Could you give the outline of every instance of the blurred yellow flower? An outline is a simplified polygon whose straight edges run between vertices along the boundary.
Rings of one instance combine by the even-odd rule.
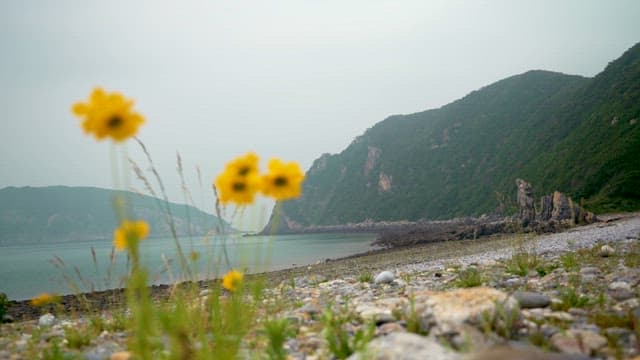
[[[45,293],[41,293],[41,294],[31,300],[30,303],[34,306],[43,306],[49,304],[54,303],[59,301],[59,296],[53,294]]]
[[[285,200],[298,197],[300,196],[302,183],[304,179],[304,175],[299,165],[295,162],[291,162],[285,163],[278,159],[271,159],[268,164],[268,173],[262,177],[262,182],[261,189],[264,194],[272,197],[278,200]]]
[[[234,292],[238,289],[241,284],[243,280],[243,274],[240,272],[236,270],[232,270],[223,276],[222,286],[226,289],[232,292]]]
[[[120,227],[114,230],[114,245],[117,250],[127,249],[133,242],[137,242],[146,238],[149,232],[149,226],[146,222],[141,220],[135,221],[124,220],[120,226]]]
[[[101,140],[108,137],[112,138],[115,142],[121,142],[136,134],[139,126],[145,122],[144,117],[138,113],[132,110],[134,102],[130,99],[125,98],[121,93],[116,92],[106,93],[103,89],[98,87],[93,90],[87,102],[78,102],[73,105],[72,110],[75,115],[82,119],[82,127],[85,133],[94,135],[96,139]]]
[[[259,157],[254,153],[250,152],[243,156],[236,158],[227,164],[224,171],[216,178],[215,185],[217,189],[220,201],[224,204],[231,202],[241,205],[249,204],[253,202],[256,194],[259,191],[260,181],[258,166]]]

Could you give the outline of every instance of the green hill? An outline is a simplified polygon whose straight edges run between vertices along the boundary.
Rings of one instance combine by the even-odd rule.
[[[0,189],[0,244],[35,243],[49,241],[69,241],[99,239],[110,239],[117,224],[113,203],[116,194],[126,201],[131,212],[129,218],[146,220],[151,227],[150,236],[172,236],[167,222],[165,202],[152,197],[128,192],[85,187],[50,186],[52,187],[9,187]],[[209,230],[215,230],[218,223],[217,218],[194,207],[169,203],[169,206],[177,232],[181,236],[206,234]]]
[[[413,114],[392,116],[370,128],[338,155],[323,154],[308,171],[302,198],[281,204],[288,225],[325,225],[364,221],[440,219],[493,212],[499,204],[496,193],[515,194],[515,178],[523,178],[531,182],[538,196],[558,190],[582,201],[586,208],[595,212],[640,209],[640,59],[640,44],[633,47],[594,78],[587,78],[537,70],[507,78],[473,92],[461,99],[440,108]]]

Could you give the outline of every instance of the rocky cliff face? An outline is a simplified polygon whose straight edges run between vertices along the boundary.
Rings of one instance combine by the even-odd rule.
[[[637,160],[637,151],[640,147],[640,66],[640,44],[632,48],[592,79],[544,71],[532,71],[496,82],[443,107],[414,114],[392,116],[370,128],[340,153],[322,155],[308,171],[302,198],[282,204],[283,218],[303,227],[336,225],[362,222],[436,220],[493,213],[498,205],[496,194],[511,194],[515,178],[529,179],[541,193],[549,194],[558,189],[593,211],[615,211],[640,209],[640,164]],[[572,207],[560,196],[543,199],[536,218],[565,218]],[[517,200],[523,212],[519,215],[530,220],[534,218],[533,207],[526,196]]]

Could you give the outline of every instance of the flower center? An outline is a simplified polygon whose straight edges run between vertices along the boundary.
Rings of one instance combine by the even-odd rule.
[[[122,125],[123,121],[123,119],[118,115],[114,115],[108,120],[107,124],[108,128],[112,129],[116,129],[120,127]]]
[[[243,182],[234,182],[232,186],[232,189],[236,192],[241,192],[245,190],[246,188],[246,184]]]
[[[287,185],[288,181],[287,178],[286,178],[282,176],[279,176],[274,179],[274,185],[278,187],[282,187]]]
[[[239,169],[241,170],[238,171],[238,175],[243,176],[247,175],[249,173],[250,169],[250,168],[246,166]]]

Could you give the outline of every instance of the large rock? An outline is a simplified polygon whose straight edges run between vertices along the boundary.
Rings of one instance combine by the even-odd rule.
[[[426,359],[435,360],[457,360],[462,359],[460,355],[448,349],[431,338],[425,337],[410,333],[395,332],[388,335],[379,337],[370,342],[362,352],[355,354],[348,358],[350,360],[373,359],[382,360],[422,360]]]
[[[557,221],[573,219],[573,215],[572,202],[566,195],[556,190],[553,194],[553,203],[552,214],[551,219]]]
[[[428,331],[435,326],[441,328],[457,328],[461,323],[476,324],[480,324],[484,313],[489,313],[492,317],[495,313],[497,304],[501,304],[507,309],[512,309],[517,306],[517,301],[504,292],[492,288],[482,287],[474,287],[476,288],[458,289],[443,292],[425,291],[418,292],[414,294],[414,307],[415,315],[419,317],[422,330]],[[410,316],[411,309],[409,304],[404,311]]]
[[[521,179],[516,179],[517,191],[517,203],[519,207],[519,217],[525,225],[535,220],[536,215],[534,202],[535,200],[531,184]]]
[[[553,196],[549,195],[546,195],[541,197],[540,210],[539,219],[542,221],[547,221],[551,220],[553,208]]]

